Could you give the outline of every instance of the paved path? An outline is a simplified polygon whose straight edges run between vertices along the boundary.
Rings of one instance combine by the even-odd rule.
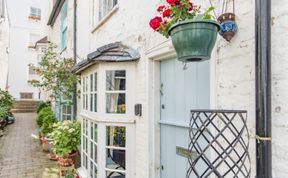
[[[18,114],[14,114],[17,120],[14,124],[8,126],[8,130],[3,137],[0,138],[0,178],[41,178],[44,169],[50,167],[56,163],[49,160],[47,154],[42,151],[39,141],[35,141],[31,136],[31,133],[37,134],[37,128],[35,120],[36,115],[31,113],[22,113]]]

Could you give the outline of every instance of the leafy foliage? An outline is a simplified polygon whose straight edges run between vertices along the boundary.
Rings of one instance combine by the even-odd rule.
[[[5,91],[0,89],[0,118],[2,118],[6,116],[8,112],[13,106],[15,100],[14,99],[12,96],[13,95],[10,95],[8,91]]]
[[[36,120],[38,126],[41,127],[42,127],[45,117],[48,116],[54,115],[53,111],[52,111],[51,107],[46,107],[42,109],[39,113]]]
[[[55,153],[59,155],[64,156],[64,154],[70,153],[76,150],[78,149],[76,148],[80,145],[81,131],[81,125],[79,121],[74,121],[66,120],[62,122],[59,122],[53,125],[53,132],[47,135],[54,141],[52,143],[54,147],[53,148]]]
[[[28,82],[32,85],[32,86],[40,88],[46,91],[52,92],[51,93],[51,97],[55,99],[56,98],[60,98],[58,97],[63,96],[71,99],[74,88],[74,84],[79,80],[79,77],[70,71],[74,64],[74,60],[70,58],[62,58],[59,54],[55,52],[57,46],[51,43],[48,46],[48,47],[47,51],[39,64],[39,67],[35,67],[35,71],[41,78],[41,80],[32,80]]]
[[[56,121],[56,118],[53,112],[52,111],[52,110],[47,112],[44,114],[48,114],[43,117],[43,122],[41,127],[42,131],[42,135],[45,136],[53,131],[53,125]]]
[[[40,103],[37,108],[37,111],[35,112],[39,113],[42,109],[50,106],[51,105],[46,102],[40,102]]]

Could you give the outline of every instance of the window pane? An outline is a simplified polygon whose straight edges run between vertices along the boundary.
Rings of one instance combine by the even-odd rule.
[[[95,129],[94,130],[94,140],[97,144],[97,124],[94,124]]]
[[[125,178],[125,173],[113,172],[107,171],[106,174],[106,178]]]
[[[107,149],[106,154],[106,168],[118,170],[125,170],[125,150],[109,149]]]
[[[95,73],[94,76],[94,91],[97,91],[97,73]]]
[[[92,178],[96,178],[97,176],[97,168],[95,164],[94,167],[94,177]]]
[[[109,113],[126,113],[126,107],[125,94],[123,93],[110,93],[106,94],[106,112]]]
[[[85,105],[85,109],[88,110],[88,94],[86,94],[86,96],[84,97],[86,97],[85,101],[86,101]]]
[[[90,94],[90,111],[93,111],[94,107],[93,108],[93,103],[94,99],[93,98],[93,94]]]
[[[97,94],[94,94],[94,112],[97,112]]]
[[[108,146],[125,147],[126,143],[126,129],[125,127],[111,126],[107,126],[107,131],[106,142],[107,146]]]
[[[94,85],[93,78],[93,74],[91,74],[90,77],[90,90],[92,93],[93,89],[93,83]]]
[[[95,147],[94,152],[94,162],[97,163],[98,162],[97,159],[97,155],[98,157],[97,152],[97,146],[95,144],[94,149]]]
[[[106,90],[110,91],[125,90],[126,88],[126,71],[124,70],[118,70],[114,71],[106,71]]]
[[[91,138],[89,139],[93,140],[94,132],[93,124],[91,122],[90,133]]]
[[[94,162],[90,161],[90,177],[92,178],[93,176],[93,171],[94,173],[93,166],[94,168],[93,164],[93,163]]]
[[[93,155],[94,151],[93,150],[93,144],[94,143],[90,142],[90,157],[93,161],[94,156]]]

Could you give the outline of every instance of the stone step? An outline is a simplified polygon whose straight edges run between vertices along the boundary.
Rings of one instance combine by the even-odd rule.
[[[16,102],[15,100],[14,107],[10,110],[14,113],[31,113],[36,112],[38,106],[41,101],[29,100],[17,100]]]

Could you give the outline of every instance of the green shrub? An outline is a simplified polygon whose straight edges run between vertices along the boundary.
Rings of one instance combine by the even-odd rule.
[[[42,102],[38,105],[37,110],[36,112],[39,113],[42,109],[50,106],[47,102]]]
[[[51,133],[53,130],[53,125],[56,121],[56,118],[53,112],[47,112],[47,114],[48,115],[44,116],[42,124],[42,135],[45,136],[49,133]]]
[[[74,121],[66,120],[62,122],[57,122],[57,123],[53,125],[53,132],[47,135],[54,141],[52,143],[53,147],[53,151],[57,154],[62,156],[67,153],[70,153],[77,150],[77,148],[80,144],[81,132],[81,125],[79,121]]]
[[[41,127],[42,127],[44,118],[48,115],[53,115],[53,111],[52,111],[51,107],[46,107],[42,109],[39,113],[36,120],[38,126]]]
[[[13,96],[9,94],[8,91],[5,91],[0,89],[0,107],[8,109],[10,109],[12,106],[13,108],[14,100],[16,100],[12,97]]]

